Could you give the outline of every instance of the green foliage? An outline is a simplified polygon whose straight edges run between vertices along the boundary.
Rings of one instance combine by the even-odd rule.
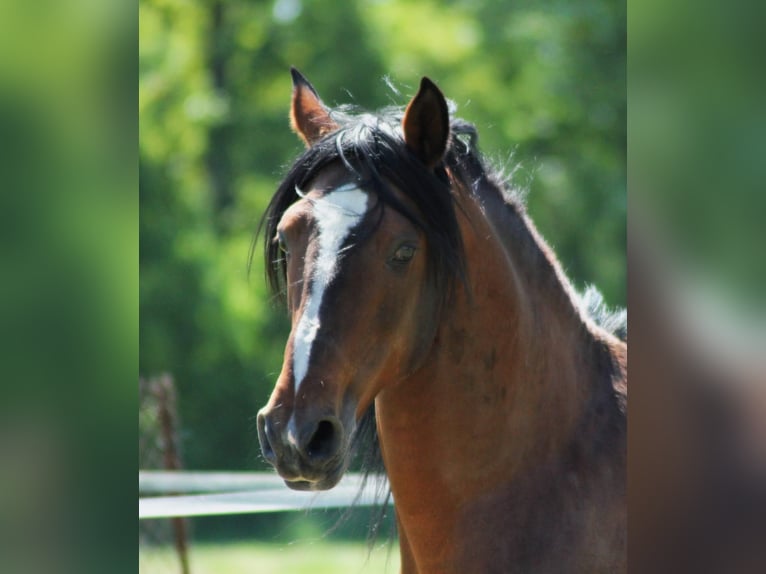
[[[258,245],[249,277],[246,259],[256,224],[283,172],[301,146],[286,124],[291,85],[288,67],[293,64],[306,73],[329,104],[352,103],[371,109],[392,103],[405,104],[423,74],[432,77],[458,106],[458,114],[478,125],[483,152],[520,185],[529,188],[529,211],[578,286],[593,282],[603,290],[610,305],[625,304],[625,3],[602,0],[509,2],[369,0],[355,3],[333,3],[305,0],[262,2],[199,0],[141,0],[140,5],[140,274],[140,371],[145,375],[171,371],[178,386],[186,466],[197,469],[260,468],[253,416],[267,398],[279,369],[288,328],[285,313],[274,305],[265,287]],[[386,85],[385,76],[402,92],[400,96]]]

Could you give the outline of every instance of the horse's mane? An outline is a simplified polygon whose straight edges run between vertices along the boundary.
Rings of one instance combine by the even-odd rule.
[[[473,192],[483,189],[492,189],[499,193],[508,207],[517,211],[524,209],[520,194],[507,183],[498,171],[490,167],[478,150],[478,134],[474,125],[459,118],[450,119],[450,138],[445,155],[435,169],[429,170],[405,143],[401,127],[403,108],[386,108],[374,114],[358,113],[348,106],[331,111],[332,118],[340,127],[307,149],[293,164],[277,190],[259,224],[256,238],[263,232],[267,280],[274,294],[284,298],[286,281],[286,263],[275,240],[276,228],[285,211],[298,200],[314,178],[326,167],[340,162],[357,175],[359,186],[373,192],[379,201],[374,208],[378,210],[377,223],[381,220],[384,207],[390,207],[403,215],[423,232],[429,245],[429,275],[446,302],[450,295],[455,281],[465,281],[465,260],[462,240],[457,221],[453,182]],[[369,532],[372,543],[384,519],[390,496],[379,444],[373,403],[358,423],[352,444],[352,455],[363,476],[363,484],[376,480],[380,504],[374,510]],[[625,312],[608,312],[598,291],[588,288],[581,301],[597,323],[612,331],[622,331]],[[415,212],[403,204],[392,190],[392,184],[415,205]],[[363,242],[376,229],[374,224],[352,239]],[[250,253],[250,261],[253,255],[254,241]]]
[[[482,178],[487,176],[475,145],[477,134],[474,126],[460,119],[452,119],[450,141],[444,159],[431,171],[405,144],[401,127],[402,109],[389,107],[376,114],[350,114],[347,107],[331,113],[340,128],[317,142],[304,152],[291,167],[272,199],[259,225],[258,234],[265,233],[264,256],[272,264],[266,266],[266,276],[273,292],[282,297],[284,293],[286,271],[285,262],[276,243],[272,241],[276,234],[276,227],[285,211],[300,198],[301,194],[321,170],[332,164],[342,163],[357,176],[359,186],[371,192],[378,200],[373,209],[377,211],[377,223],[381,220],[384,207],[390,207],[406,217],[423,232],[429,246],[429,275],[445,298],[449,297],[455,280],[464,279],[464,252],[456,215],[455,202],[449,174],[473,174],[476,167],[480,168]],[[374,232],[376,227],[372,224],[353,239],[360,243]],[[393,187],[405,194],[415,207],[411,209],[398,199]]]
[[[600,327],[613,334],[623,341],[627,341],[627,310],[623,308],[612,309],[607,306],[601,293],[595,286],[591,285],[580,296],[581,307],[590,318]]]

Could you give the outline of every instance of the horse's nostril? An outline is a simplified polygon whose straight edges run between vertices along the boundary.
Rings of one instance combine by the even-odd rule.
[[[263,437],[261,440],[261,445],[264,456],[268,459],[274,458],[274,451],[269,440],[267,435],[264,433]]]
[[[315,431],[306,447],[306,453],[310,459],[322,459],[331,457],[338,450],[340,433],[338,428],[339,424],[336,420],[325,419],[319,422]]]
[[[257,420],[258,436],[262,452],[267,461],[273,461],[275,457],[275,453],[268,435],[270,430],[268,427],[268,422],[266,418],[263,414],[259,414]]]

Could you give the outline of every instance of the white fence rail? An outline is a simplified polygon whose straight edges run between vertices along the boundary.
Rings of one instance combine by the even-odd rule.
[[[362,506],[371,505],[382,497],[377,496],[376,481],[372,480],[361,493],[362,477],[357,474],[347,474],[334,489],[321,492],[301,492],[288,489],[279,477],[271,473],[225,472],[147,471],[139,471],[139,519],[146,519],[305,510],[317,508],[339,508],[354,504]],[[155,496],[171,492],[179,494],[170,496]]]

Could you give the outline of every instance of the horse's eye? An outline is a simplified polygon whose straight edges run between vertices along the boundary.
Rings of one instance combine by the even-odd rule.
[[[416,249],[413,245],[407,244],[403,244],[397,248],[392,258],[394,262],[401,263],[405,263],[410,261],[413,257],[415,253]]]

